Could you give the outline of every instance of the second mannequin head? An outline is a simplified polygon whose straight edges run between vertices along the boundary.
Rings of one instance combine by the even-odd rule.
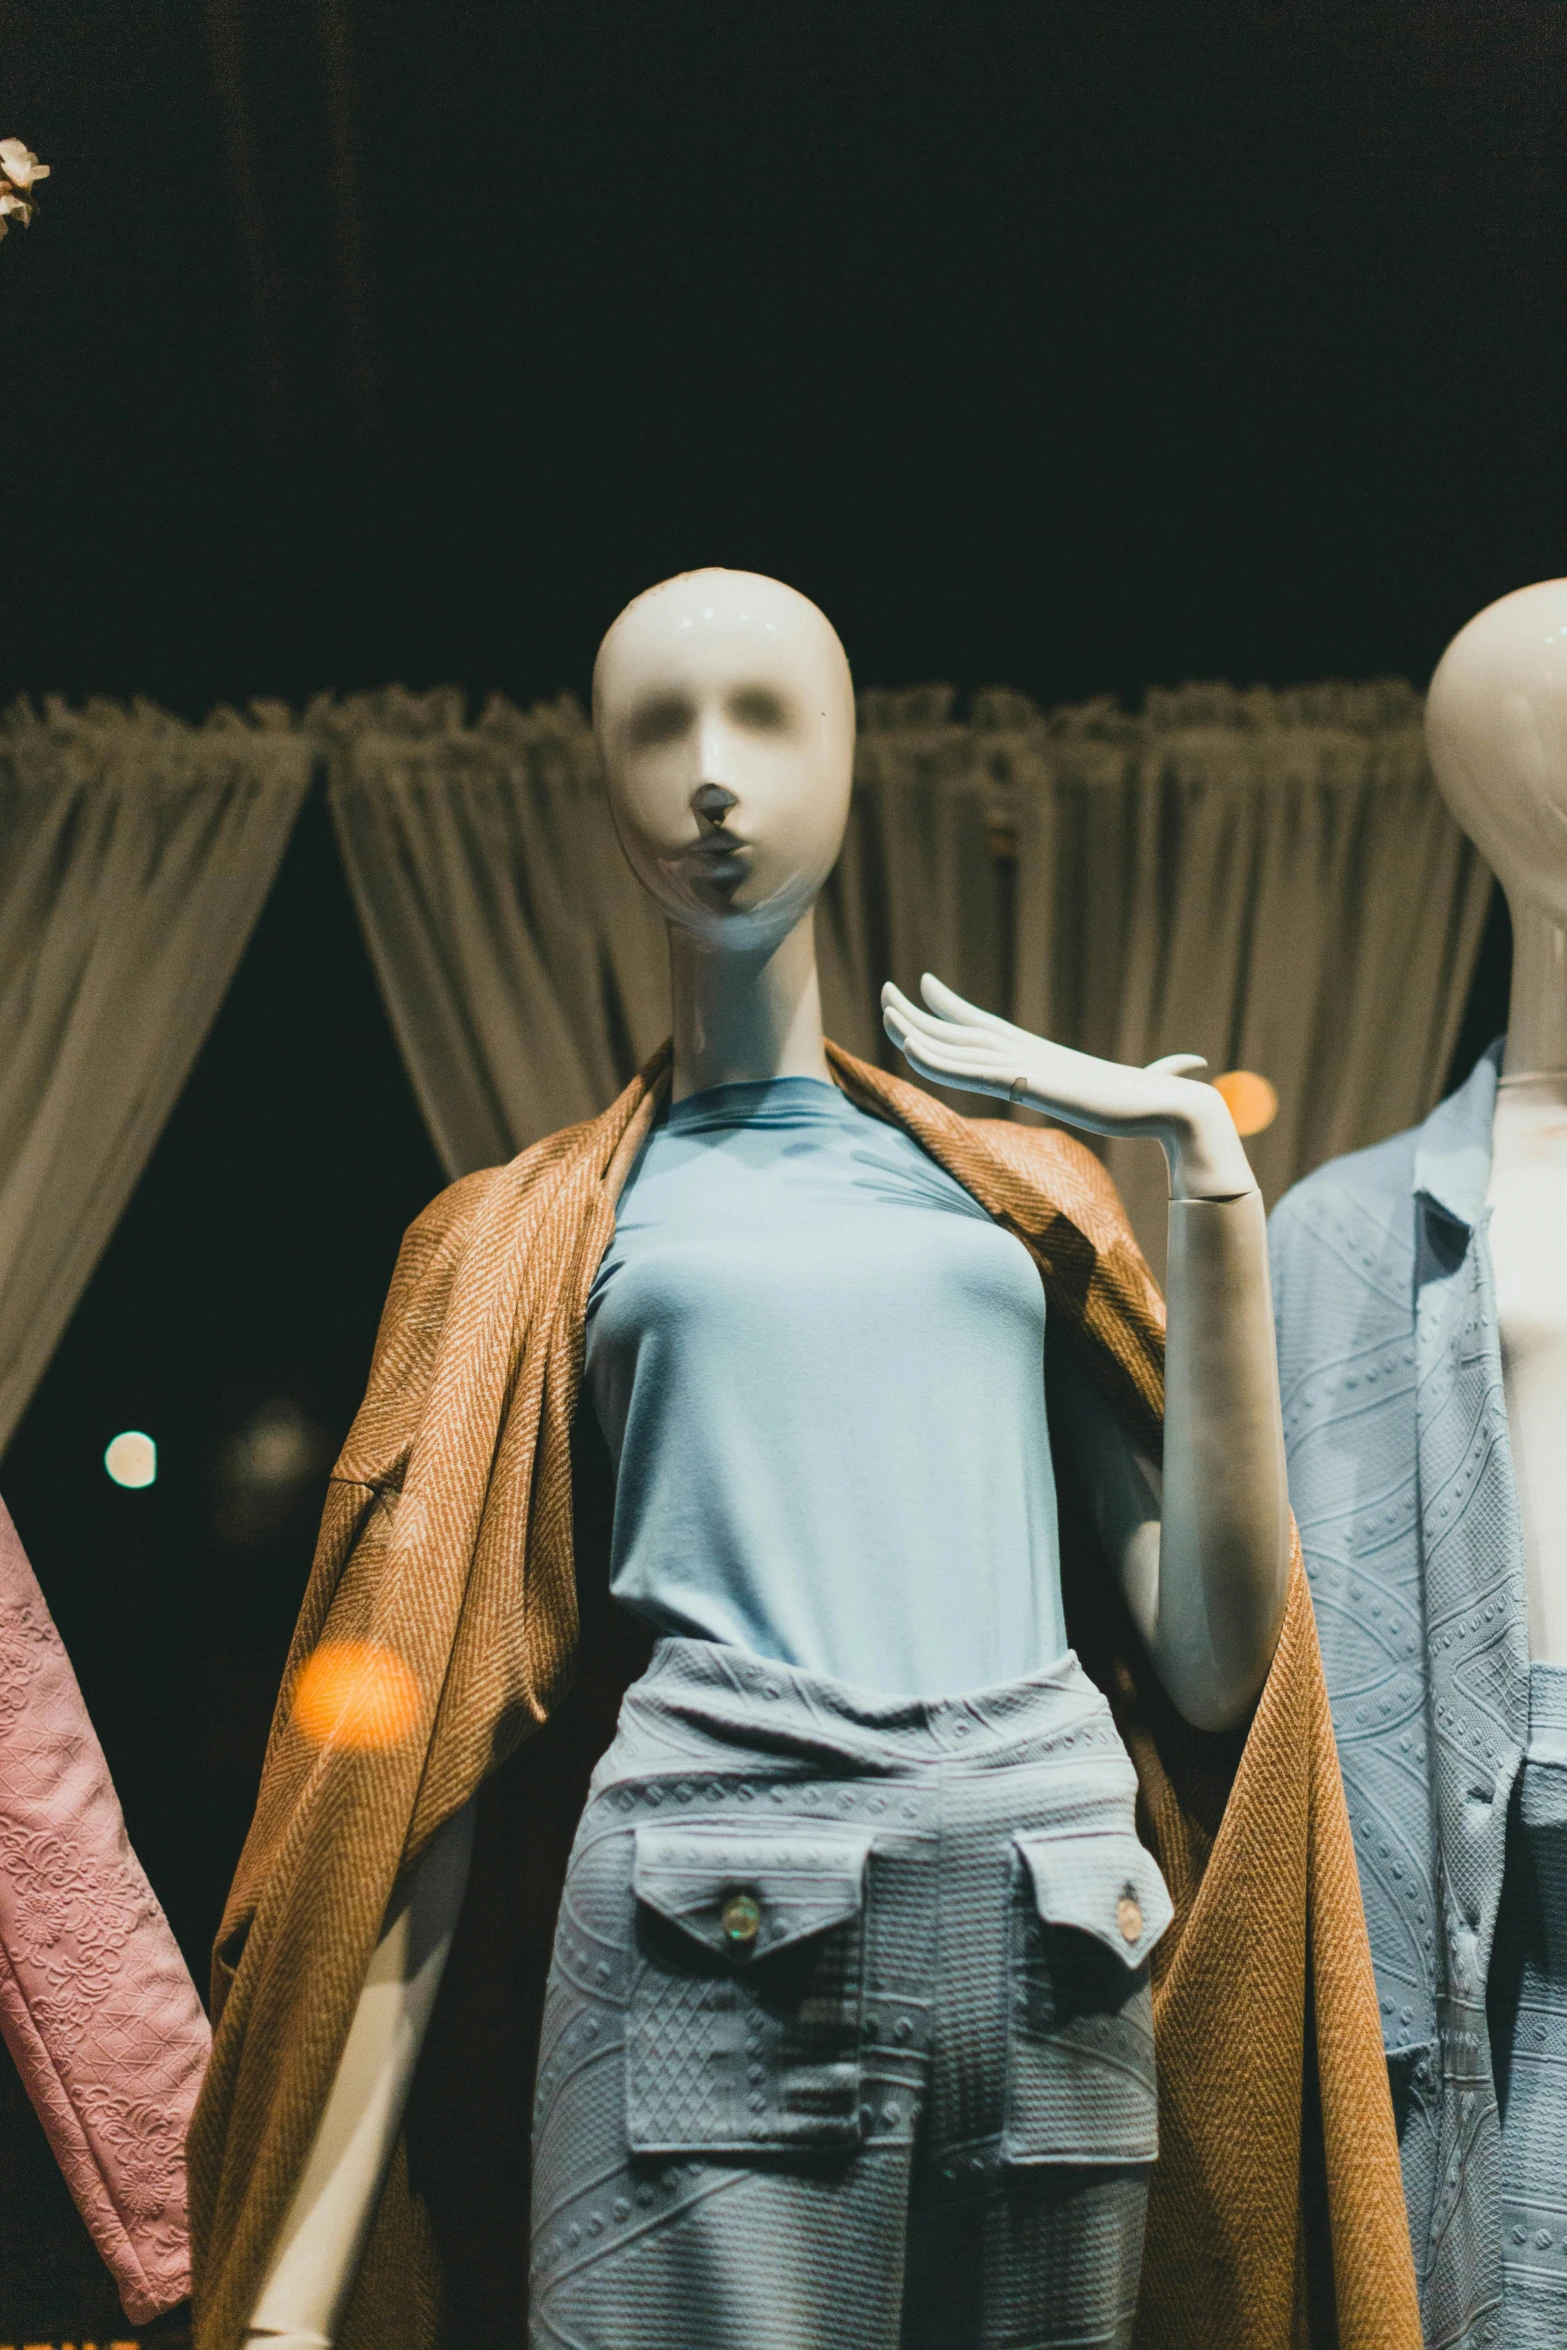
[[[707,945],[766,951],[791,930],[812,905],[839,852],[849,809],[855,730],[853,688],[844,648],[823,613],[795,590],[760,575],[714,568],[677,576],[639,595],[614,621],[599,650],[593,681],[594,726],[618,836],[633,869],[671,923]]]

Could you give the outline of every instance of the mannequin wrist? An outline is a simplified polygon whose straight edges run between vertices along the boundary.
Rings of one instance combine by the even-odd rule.
[[[1230,1113],[1221,1097],[1214,1093],[1211,1109],[1205,1104],[1161,1125],[1159,1137],[1165,1151],[1172,1203],[1192,1201],[1223,1201],[1255,1193],[1259,1187]]]

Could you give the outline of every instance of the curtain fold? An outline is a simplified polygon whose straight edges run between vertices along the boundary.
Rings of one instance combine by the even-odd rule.
[[[330,745],[330,802],[346,868],[391,1019],[432,1137],[453,1175],[510,1158],[526,1143],[602,1108],[667,1031],[668,984],[663,926],[619,852],[586,721],[570,698],[524,712],[498,699],[469,727],[460,692],[414,696],[397,689],[343,703],[320,719]]]
[[[9,1439],[153,1148],[205,1036],[265,900],[312,772],[315,743],[285,709],[256,704],[249,720],[222,710],[195,728],[148,706],[93,702],[77,713],[51,701],[40,715],[23,703],[0,721],[0,1448]]]
[[[1240,1067],[1265,1075],[1278,1091],[1278,1117],[1247,1146],[1269,1204],[1314,1165],[1415,1123],[1436,1100],[1462,1019],[1493,882],[1435,791],[1424,754],[1421,699],[1401,680],[1271,691],[1198,686],[1152,695],[1134,722],[1098,703],[1048,719],[1050,788],[1019,793],[1018,1018],[1110,1056],[1139,1063],[1179,1049],[1204,1053],[1214,1074]],[[1118,1142],[1105,1154],[1154,1263],[1163,1266],[1165,1182],[1158,1154],[1146,1144]]]
[[[1248,1067],[1277,1087],[1279,1116],[1248,1145],[1269,1202],[1315,1163],[1417,1121],[1437,1098],[1472,976],[1492,881],[1433,790],[1423,750],[1420,696],[1399,679],[1274,691],[1199,684],[1152,694],[1135,714],[1104,700],[1050,712],[1003,688],[975,693],[965,716],[947,687],[864,694],[848,837],[817,914],[827,1031],[857,1054],[896,1067],[877,1012],[884,977],[913,992],[924,969],[1031,1029],[1106,1056],[1142,1062],[1178,1049],[1205,1053],[1213,1072]],[[526,711],[496,699],[470,724],[460,695],[387,692],[323,711],[337,831],[393,1022],[433,1135],[453,1174],[506,1157],[555,1127],[599,1110],[666,1029],[669,1002],[662,926],[617,849],[586,719],[570,697]],[[1156,1144],[1112,1143],[1105,1150],[1151,1262],[1163,1267],[1165,1179]]]

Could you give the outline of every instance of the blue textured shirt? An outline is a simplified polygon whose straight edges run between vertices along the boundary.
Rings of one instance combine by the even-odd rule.
[[[814,1078],[717,1087],[676,1104],[651,1134],[619,1197],[616,1230],[588,1299],[586,1381],[617,1469],[611,1586],[621,1602],[659,1629],[732,1644],[883,1693],[934,1695],[1008,1682],[1057,1659],[1066,1648],[1044,1380],[1045,1297],[1039,1272],[1023,1247],[909,1137]]]
[[[1272,1263],[1291,1496],[1305,1550],[1358,1859],[1399,2127],[1405,2185],[1428,2341],[1447,2350],[1478,2350],[1504,2340],[1500,2145],[1486,1996],[1506,1851],[1506,1820],[1529,1723],[1529,1669],[1524,1548],[1508,1435],[1486,1203],[1500,1044],[1420,1128],[1324,1166],[1287,1194],[1271,1220]]]

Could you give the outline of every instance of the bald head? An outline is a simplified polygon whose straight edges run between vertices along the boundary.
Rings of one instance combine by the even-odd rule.
[[[799,592],[764,576],[715,568],[681,575],[642,593],[619,616],[602,641],[593,676],[594,725],[619,837],[636,872],[672,921],[716,940],[762,944],[792,926],[815,896],[838,854],[848,808],[854,745],[853,686],[842,644],[824,614]]]
[[[819,684],[824,702],[845,697],[852,714],[852,686],[847,658],[834,628],[817,606],[795,589],[763,575],[710,567],[672,577],[640,593],[621,612],[601,641],[594,672],[594,710],[597,723],[601,700],[625,666],[645,655],[711,653],[720,648],[764,658],[786,649],[798,662],[819,667]]]
[[[1426,713],[1427,741],[1436,781],[1455,816],[1497,875],[1515,909],[1536,904],[1558,924],[1567,924],[1567,580],[1553,580],[1515,591],[1482,610],[1450,643],[1432,679]]]

